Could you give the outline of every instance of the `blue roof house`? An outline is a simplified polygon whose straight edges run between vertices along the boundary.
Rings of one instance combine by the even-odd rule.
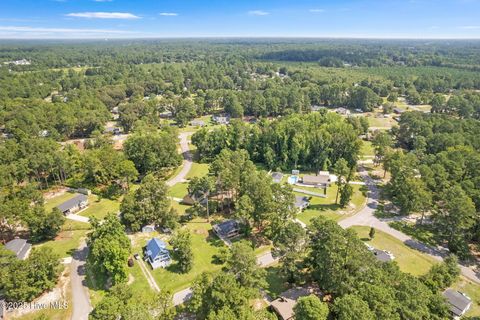
[[[170,264],[171,260],[170,255],[165,242],[157,238],[152,238],[147,244],[145,251],[145,260],[151,263],[152,269],[156,269],[160,267],[164,268]]]

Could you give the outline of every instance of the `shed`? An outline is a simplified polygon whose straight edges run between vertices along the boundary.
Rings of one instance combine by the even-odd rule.
[[[155,226],[153,225],[146,225],[142,227],[142,233],[147,233],[154,232],[155,230]]]
[[[450,307],[450,310],[454,318],[458,318],[464,315],[468,311],[472,304],[472,300],[466,294],[448,287],[443,293],[443,296],[447,301]]]
[[[57,207],[60,211],[66,215],[69,214],[74,213],[87,207],[88,205],[88,196],[83,194],[77,194],[76,196],[68,200],[57,206]]]
[[[283,174],[279,172],[274,172],[271,174],[273,181],[273,182],[278,183],[280,183],[283,177]]]
[[[23,260],[24,260],[29,257],[28,256],[31,250],[31,244],[30,244],[24,239],[16,238],[6,243],[5,248],[10,251],[14,253],[18,259]]]
[[[152,238],[147,244],[145,248],[145,260],[149,262],[152,267],[152,269],[156,269],[160,267],[164,268],[170,264],[171,260],[170,255],[165,242],[157,238]]]
[[[197,127],[201,127],[205,126],[205,121],[201,120],[192,120],[191,123],[191,125]]]

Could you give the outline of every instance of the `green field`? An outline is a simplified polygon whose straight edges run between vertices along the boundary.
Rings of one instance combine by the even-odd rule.
[[[336,194],[338,187],[335,185],[331,185],[327,190],[327,198],[313,197],[311,199],[309,208],[298,214],[297,218],[304,223],[308,225],[311,219],[321,215],[333,220],[338,221],[343,219],[355,213],[363,207],[366,201],[366,199],[361,190],[362,186],[358,185],[352,185],[354,193],[349,206],[341,209],[339,205],[335,204]],[[323,193],[322,189],[303,188],[305,189]],[[306,195],[304,194],[295,192],[296,195]]]
[[[89,204],[88,208],[78,213],[79,215],[87,217],[94,217],[101,220],[109,213],[115,213],[115,214],[119,212],[120,203],[119,201],[102,198],[95,195],[89,195]]]
[[[177,268],[175,262],[165,269],[161,268],[153,270],[150,270],[157,283],[162,290],[168,290],[172,292],[176,292],[190,286],[197,276],[204,272],[220,270],[222,265],[214,263],[214,255],[219,254],[219,249],[225,246],[222,241],[212,234],[211,229],[211,225],[203,219],[195,219],[186,224],[185,228],[190,229],[192,236],[192,242],[194,257],[194,265],[192,270],[185,274],[180,273]],[[133,270],[134,276],[138,279],[131,285],[138,290],[148,285],[144,279],[138,280],[139,275],[144,277],[140,270]],[[141,248],[146,245],[147,239],[135,243],[133,250],[134,253],[141,253]],[[152,236],[147,237],[151,238]]]
[[[177,198],[182,198],[186,195],[188,194],[188,183],[178,183],[173,186],[169,188],[168,193],[169,196]]]
[[[362,141],[362,144],[360,150],[360,157],[372,157],[375,155],[375,151],[373,146],[371,142],[369,141]]]
[[[356,231],[360,239],[361,239],[378,249],[390,251],[394,254],[396,263],[397,263],[402,271],[416,275],[426,274],[433,264],[438,262],[434,259],[424,254],[407,246],[402,242],[392,236],[377,230],[374,239],[370,241],[368,234],[371,227],[365,227],[355,226],[351,228]]]
[[[186,177],[186,179],[190,179],[194,177],[200,177],[204,176],[208,174],[209,164],[193,162],[191,169],[188,173]]]

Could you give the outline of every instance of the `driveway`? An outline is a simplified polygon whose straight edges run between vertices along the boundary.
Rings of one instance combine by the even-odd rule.
[[[359,226],[368,226],[373,227],[392,236],[401,241],[410,247],[427,254],[435,259],[439,261],[443,261],[443,258],[448,254],[448,250],[437,247],[435,248],[427,245],[389,226],[387,222],[379,219],[373,215],[378,206],[379,192],[375,180],[371,178],[365,168],[361,167],[360,166],[359,173],[365,182],[369,190],[366,206],[355,215],[340,221],[339,225],[345,228],[358,225]],[[461,264],[459,264],[462,275],[475,282],[480,284],[480,274],[468,267]]]
[[[188,137],[194,132],[184,132],[179,135],[181,152],[184,158],[181,171],[177,175],[166,182],[166,184],[170,187],[178,183],[185,181],[185,178],[190,170],[192,165],[192,156],[189,148],[188,141]]]
[[[92,309],[90,302],[88,290],[86,285],[85,268],[85,262],[87,257],[88,251],[85,241],[82,241],[79,247],[72,256],[71,270],[70,275],[71,281],[72,297],[73,311],[71,317],[72,320],[88,320],[88,316]]]

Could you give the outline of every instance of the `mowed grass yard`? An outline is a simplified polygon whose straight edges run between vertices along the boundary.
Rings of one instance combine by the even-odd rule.
[[[36,245],[33,247],[49,247],[62,258],[70,256],[73,252],[79,245],[82,238],[86,236],[87,233],[90,228],[90,224],[69,220],[67,219],[63,225],[61,230],[55,239],[43,242]]]
[[[95,217],[99,219],[103,219],[108,213],[116,213],[119,211],[120,201],[103,198],[93,194],[88,196],[89,202],[89,206],[85,209],[77,213],[80,215],[87,217]],[[70,199],[76,196],[76,193],[67,192],[63,194],[47,200],[45,202],[45,209],[48,211],[52,210],[53,208]]]
[[[352,185],[354,192],[349,205],[345,208],[341,208],[339,205],[335,204],[336,194],[338,187],[335,185],[331,185],[327,190],[327,198],[312,196],[310,200],[310,207],[297,215],[297,218],[304,223],[308,225],[310,224],[310,220],[321,215],[333,220],[338,221],[343,219],[355,213],[363,207],[366,201],[366,197],[361,190],[363,186],[359,185]],[[323,193],[323,189],[303,188],[304,189],[314,191],[319,193]],[[309,197],[308,195],[301,193],[295,192],[296,195]]]
[[[150,270],[157,283],[162,290],[167,290],[173,293],[186,288],[190,286],[195,279],[203,272],[221,270],[222,264],[216,264],[214,260],[214,256],[219,253],[220,248],[225,247],[224,243],[220,240],[212,233],[210,223],[207,223],[205,219],[197,218],[188,223],[183,227],[190,230],[192,237],[192,243],[194,258],[194,264],[192,270],[185,274],[179,272],[175,261],[168,267],[164,269],[162,268]],[[134,267],[132,273],[135,279],[131,286],[136,290],[141,290],[149,287],[140,269],[136,270]],[[142,248],[154,235],[145,236],[139,234],[141,241],[135,241],[133,253],[142,253]],[[165,240],[169,239],[163,235],[158,235]]]
[[[393,253],[396,261],[402,271],[418,276],[427,273],[431,267],[438,261],[420,252],[409,247],[399,240],[390,235],[376,229],[375,238],[370,241],[369,236],[370,227],[362,226],[355,226],[351,228],[356,231],[360,239],[376,248],[389,251]]]
[[[376,248],[389,251],[393,253],[395,257],[395,260],[401,270],[416,276],[424,275],[435,263],[439,263],[438,261],[427,255],[409,247],[399,240],[383,232],[376,230],[375,236],[373,240],[370,240],[368,235],[371,227],[359,226],[355,226],[351,228],[356,231],[360,239]],[[480,285],[474,283],[466,278],[461,276],[457,282],[451,287],[465,293],[473,300],[472,306],[466,316],[475,317],[473,316],[480,317]]]

